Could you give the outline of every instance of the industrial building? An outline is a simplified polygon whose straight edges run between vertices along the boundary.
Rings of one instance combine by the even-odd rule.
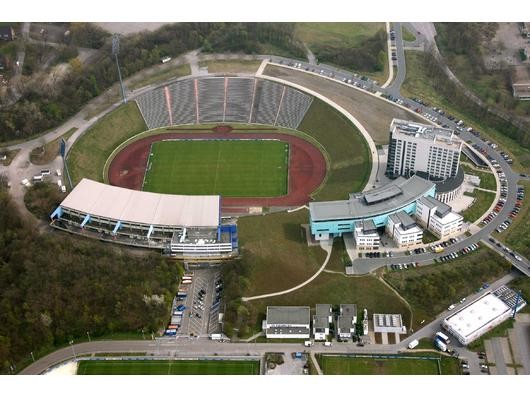
[[[62,230],[110,242],[160,250],[173,257],[190,259],[207,258],[230,258],[238,254],[238,240],[236,224],[222,221],[220,217],[220,196],[195,196],[160,194],[134,190],[113,186],[87,179],[82,179],[51,215],[51,226]]]
[[[441,239],[445,238],[462,230],[463,222],[463,217],[459,214],[452,212],[451,207],[431,197],[423,197],[418,200],[416,208],[416,212],[415,216],[419,223]]]
[[[385,230],[388,235],[392,237],[397,247],[401,248],[414,246],[422,243],[423,234],[423,230],[417,226],[414,220],[404,211],[399,211],[389,216]]]
[[[267,339],[268,338],[291,338],[306,339],[310,338],[310,308],[306,306],[268,306],[267,309],[266,318],[263,322],[262,327]]]
[[[459,159],[462,146],[462,142],[455,136],[453,130],[404,120],[393,119],[390,128],[390,141],[388,152],[386,175],[391,178],[402,176],[409,177],[418,172],[426,172],[431,179],[444,180],[457,175],[459,167]]]
[[[477,339],[510,317],[514,311],[520,311],[527,303],[512,290],[505,286],[502,286],[492,292],[486,293],[474,301],[466,305],[443,320],[442,326],[458,339],[462,345],[466,345]]]
[[[313,317],[313,336],[316,341],[321,341],[326,340],[329,335],[330,331],[330,325],[332,322],[332,306],[329,304],[316,304],[316,313]]]
[[[386,226],[389,215],[404,210],[408,215],[415,213],[417,200],[424,196],[435,196],[435,183],[417,176],[413,176],[408,179],[399,177],[386,185],[363,193],[352,193],[348,200],[343,200],[319,202],[309,202],[311,232],[316,240],[327,240],[334,237],[341,236],[345,233],[354,232],[359,221],[372,221],[376,228]]]

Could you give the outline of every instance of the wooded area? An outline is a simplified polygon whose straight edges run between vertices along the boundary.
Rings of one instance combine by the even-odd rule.
[[[168,261],[155,252],[148,255],[132,255],[121,249],[94,241],[73,237],[60,232],[47,232],[39,234],[36,223],[22,221],[3,184],[0,190],[0,302],[0,372],[9,373],[12,365],[16,372],[31,362],[30,351],[36,357],[79,337],[85,341],[87,330],[93,338],[108,334],[124,332],[156,331],[165,324],[169,314],[169,306],[178,286],[177,277],[181,271],[180,266],[173,261]],[[31,193],[41,201],[44,188],[40,187]],[[46,204],[32,201],[37,206]]]
[[[191,50],[203,47],[204,52],[233,52],[254,53],[279,49],[281,53],[296,57],[304,57],[303,45],[294,39],[295,23],[179,23],[163,26],[155,32],[144,32],[126,36],[121,39],[119,59],[124,79],[145,68],[159,63],[163,56],[177,56]],[[28,85],[23,88],[23,96],[13,105],[0,109],[0,142],[30,137],[60,124],[78,111],[85,104],[108,88],[118,80],[115,62],[111,54],[111,41],[91,24],[75,24],[72,28],[72,42],[82,46],[98,47],[102,42],[101,57],[96,63],[84,66],[72,59],[70,73],[52,88],[44,90],[39,87]]]

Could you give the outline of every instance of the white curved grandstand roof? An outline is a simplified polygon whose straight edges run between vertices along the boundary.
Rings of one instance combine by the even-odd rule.
[[[310,202],[309,205],[310,214],[312,221],[338,220],[341,219],[360,219],[372,217],[399,210],[412,202],[429,193],[436,184],[415,175],[408,179],[401,177],[384,186],[359,194],[350,194],[350,199],[344,200],[317,202]]]
[[[113,186],[87,179],[82,179],[62,202],[60,206],[96,217],[106,218],[129,223],[139,223],[149,225],[193,227],[215,227],[219,226],[220,202],[220,196],[216,195],[206,196],[178,195],[161,194],[134,190]]]

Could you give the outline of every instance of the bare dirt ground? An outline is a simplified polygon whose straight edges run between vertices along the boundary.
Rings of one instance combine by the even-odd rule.
[[[389,134],[389,128],[393,118],[399,118],[421,122],[420,118],[398,107],[350,87],[320,77],[297,71],[269,65],[265,69],[264,74],[283,79],[306,87],[320,93],[341,106],[363,124],[370,135],[377,144],[388,144]]]
[[[106,30],[111,33],[117,33],[126,35],[129,34],[144,31],[154,31],[166,24],[169,24],[166,22],[96,22],[95,24]]]
[[[487,68],[491,70],[496,70],[502,67],[500,65],[519,65],[523,64],[518,53],[521,48],[530,47],[530,40],[522,37],[517,23],[499,23],[499,27],[495,36],[492,40],[485,52],[484,57],[484,61]],[[523,63],[530,63],[528,60]]]

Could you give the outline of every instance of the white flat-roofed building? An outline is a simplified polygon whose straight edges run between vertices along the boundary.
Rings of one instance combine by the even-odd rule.
[[[370,220],[356,222],[354,233],[354,237],[357,249],[362,250],[375,250],[379,249],[380,243],[380,237],[374,222]]]
[[[442,239],[459,232],[462,230],[463,222],[463,217],[459,214],[452,212],[451,207],[431,197],[423,197],[418,200],[415,215],[418,223],[430,230],[435,235]]]
[[[401,211],[388,216],[388,222],[385,228],[387,234],[392,237],[397,246],[400,248],[413,246],[422,243],[423,231],[405,211]]]
[[[389,177],[394,178],[400,176],[408,177],[419,171],[426,172],[432,177],[443,180],[457,175],[462,142],[454,135],[454,131],[450,129],[398,119],[393,119],[390,128],[390,142],[388,152],[387,168],[386,172]]]
[[[310,338],[310,308],[306,306],[268,306],[267,309],[266,319],[263,323],[263,329],[266,335],[266,338],[293,338],[306,339]]]
[[[517,294],[505,286],[502,286],[495,291],[487,293],[445,318],[442,323],[442,326],[458,339],[464,346],[477,339],[510,317],[513,311],[513,307],[517,305],[516,312],[521,309],[527,304],[524,300],[517,298]]]
[[[373,314],[373,320],[374,332],[382,332],[391,333],[406,334],[406,326],[403,325],[402,316],[399,314]]]
[[[62,230],[123,244],[164,250],[167,254],[177,257],[228,257],[237,253],[237,232],[235,224],[221,224],[220,211],[220,195],[206,196],[174,195],[139,191],[113,186],[87,179],[82,179],[51,215],[51,225]]]

